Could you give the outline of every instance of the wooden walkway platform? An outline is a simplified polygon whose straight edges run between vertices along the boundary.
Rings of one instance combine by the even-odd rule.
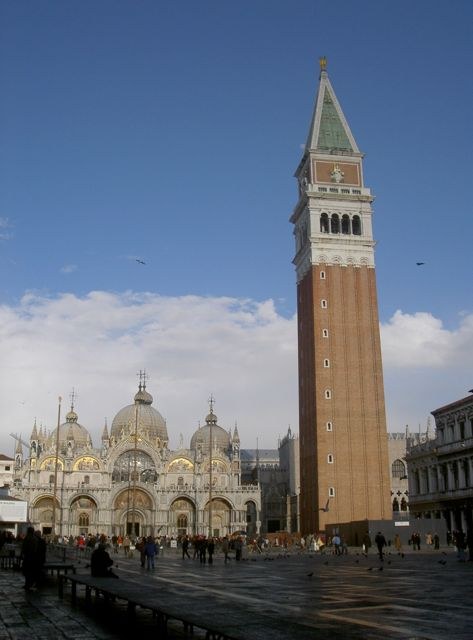
[[[186,632],[192,635],[195,627],[204,631],[208,640],[287,640],[295,635],[296,638],[310,637],[301,635],[302,628],[296,629],[299,625],[282,619],[277,620],[263,613],[259,614],[253,610],[249,617],[247,608],[242,604],[234,605],[230,612],[225,604],[206,597],[197,602],[195,594],[189,594],[185,588],[180,595],[175,592],[169,594],[162,590],[157,590],[131,580],[108,578],[96,578],[84,575],[64,575],[59,578],[59,598],[64,599],[66,587],[71,586],[71,604],[76,605],[78,597],[78,587],[84,587],[85,604],[90,607],[92,603],[92,596],[101,597],[112,607],[117,599],[126,602],[129,617],[133,618],[138,607],[150,610],[156,619],[158,636],[167,637],[169,620],[181,622]],[[189,607],[189,598],[192,598],[192,607]]]

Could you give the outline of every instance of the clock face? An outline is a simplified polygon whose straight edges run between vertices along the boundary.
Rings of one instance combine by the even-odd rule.
[[[344,181],[344,172],[342,171],[338,165],[335,165],[330,175],[332,181],[336,183],[340,183]]]

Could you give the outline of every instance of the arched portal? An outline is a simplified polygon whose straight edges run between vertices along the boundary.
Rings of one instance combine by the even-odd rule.
[[[117,534],[124,535],[140,536],[147,535],[154,535],[154,515],[155,511],[153,502],[150,496],[142,489],[131,486],[119,493],[114,502],[113,506],[114,510],[112,526],[113,532]]]
[[[172,503],[170,509],[170,521],[171,533],[173,532],[179,536],[195,534],[195,506],[189,499],[183,498],[179,498]]]
[[[53,497],[45,496],[38,499],[32,506],[30,514],[30,519],[33,526],[38,529],[44,534],[49,534],[52,532],[53,522]],[[60,513],[60,505],[58,500],[56,498],[56,522]]]
[[[74,535],[82,535],[86,536],[89,533],[95,533],[97,528],[97,505],[94,500],[87,496],[79,496],[73,500],[70,506],[69,523],[70,533]]]
[[[228,502],[220,498],[212,499],[212,511],[211,509],[212,517],[210,527],[209,526],[209,503],[206,504],[205,509],[205,518],[206,532],[210,531],[212,536],[219,537],[226,535],[230,533],[231,515],[231,507]]]

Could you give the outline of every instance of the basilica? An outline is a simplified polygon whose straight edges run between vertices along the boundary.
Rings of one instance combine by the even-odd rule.
[[[204,425],[199,427],[192,436],[189,448],[184,448],[182,437],[177,450],[170,451],[166,420],[153,406],[153,398],[141,381],[134,402],[119,410],[110,427],[104,426],[100,447],[94,447],[89,432],[80,424],[72,402],[65,422],[49,433],[34,425],[28,445],[28,454],[24,455],[24,443],[18,442],[15,454],[11,496],[28,502],[30,524],[45,534],[64,536],[101,533],[109,535],[165,535],[171,537],[200,534],[222,536],[241,531],[257,536],[261,526],[261,493],[259,483],[242,483],[240,441],[237,427],[229,431],[219,426],[213,410],[213,399]]]

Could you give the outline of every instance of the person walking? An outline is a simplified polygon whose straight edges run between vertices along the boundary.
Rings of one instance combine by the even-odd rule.
[[[190,556],[188,551],[189,545],[189,539],[187,535],[185,535],[182,541],[182,559],[185,559],[186,557],[190,559]]]
[[[125,558],[129,556],[131,541],[127,534],[123,540],[123,546]]]
[[[341,540],[339,534],[335,534],[332,539],[332,543],[334,548],[334,554],[337,555],[341,555],[341,548],[340,550]]]
[[[386,540],[383,534],[379,531],[376,536],[375,539],[375,543],[377,547],[380,560],[383,561],[384,559],[384,555],[383,550],[386,545]]]

